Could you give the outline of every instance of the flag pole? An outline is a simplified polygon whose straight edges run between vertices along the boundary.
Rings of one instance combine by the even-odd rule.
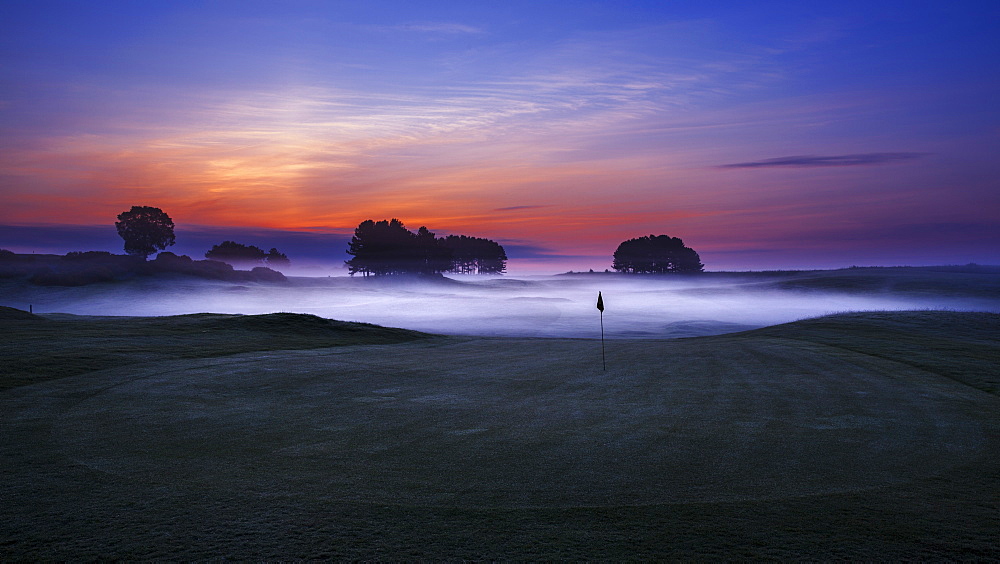
[[[605,344],[604,340],[603,317],[603,310],[600,317],[601,321],[601,326],[602,348],[602,359],[603,371],[606,371],[606,365]]]
[[[605,344],[603,324],[603,317],[604,305],[602,295],[600,290],[597,301],[597,308],[600,312],[601,340],[602,338],[602,362],[603,370],[606,371],[606,365]]]

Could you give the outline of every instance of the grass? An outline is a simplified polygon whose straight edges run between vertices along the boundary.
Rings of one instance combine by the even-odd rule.
[[[358,560],[997,560],[1000,556],[1000,401],[988,387],[996,378],[1000,315],[920,311],[835,315],[731,335],[673,340],[609,340],[607,373],[600,370],[600,343],[588,340],[425,338],[362,326],[350,342],[341,326],[302,316],[183,316],[155,319],[62,318],[8,320],[22,339],[79,355],[99,346],[102,332],[118,331],[110,365],[102,371],[51,379],[2,391],[0,447],[0,556],[5,560],[206,560],[345,559]],[[341,346],[277,350],[274,338],[307,345],[315,332]],[[132,358],[131,345],[148,350]]]
[[[361,323],[341,322],[303,314],[280,313],[259,315],[201,314],[155,317],[103,317],[50,314],[43,316],[32,315],[17,309],[0,306],[0,337],[6,345],[0,350],[0,390],[43,381],[144,362],[160,362],[179,359],[211,358],[254,351],[290,350],[340,346],[399,343],[433,337],[424,333]]]
[[[914,312],[862,312],[838,314],[755,330],[751,334],[755,336],[771,336],[814,343],[890,360],[953,379],[967,385],[995,395],[1000,394],[1000,314],[969,312],[918,311]]]

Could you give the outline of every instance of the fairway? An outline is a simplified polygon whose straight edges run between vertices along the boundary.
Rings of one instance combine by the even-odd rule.
[[[997,315],[926,313],[860,315],[840,332],[805,322],[726,336],[672,340],[609,340],[607,372],[601,370],[599,342],[589,340],[464,338],[423,339],[395,344],[261,352],[136,364],[9,389],[3,394],[4,544],[7,557],[241,558],[383,557],[510,558],[526,557],[723,556],[998,556],[989,531],[997,528],[1000,398],[942,373],[978,354],[986,354],[966,378],[995,379]],[[822,341],[897,326],[924,333],[980,323],[953,358],[938,354],[938,365],[913,366],[907,348],[874,356]],[[760,528],[745,539],[779,538],[743,553],[732,526],[759,521]],[[834,512],[837,525],[822,533],[793,532],[818,513]],[[945,549],[920,544],[938,533],[965,539]],[[483,526],[520,540],[476,540]],[[930,506],[948,500],[950,511],[941,514]]]

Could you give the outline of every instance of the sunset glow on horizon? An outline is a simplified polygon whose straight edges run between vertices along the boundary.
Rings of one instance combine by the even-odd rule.
[[[249,231],[348,235],[364,219],[400,218],[409,228],[488,237],[505,245],[512,260],[535,259],[582,268],[607,268],[616,245],[627,238],[656,233],[679,237],[699,252],[708,269],[822,268],[861,265],[1000,263],[1000,148],[998,4],[991,2],[805,2],[732,3],[592,2],[514,2],[495,7],[473,2],[10,2],[0,5],[0,198],[0,234],[11,237],[21,229],[112,225],[116,215],[134,205],[160,206],[182,229],[232,228],[232,240]],[[56,245],[0,238],[0,247],[22,252],[79,251],[79,239]],[[281,250],[296,260],[294,239]],[[340,260],[343,249],[330,249],[330,262]]]

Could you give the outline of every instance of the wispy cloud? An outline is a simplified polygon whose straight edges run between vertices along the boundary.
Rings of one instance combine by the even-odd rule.
[[[743,168],[806,167],[836,167],[876,165],[899,161],[913,160],[925,157],[926,153],[898,152],[896,153],[868,153],[830,156],[817,156],[811,155],[782,157],[755,161],[720,165],[716,168]]]
[[[484,30],[473,26],[458,23],[442,22],[423,22],[419,23],[406,24],[398,26],[393,26],[393,28],[398,30],[413,31],[431,33],[458,34],[477,34],[484,33]]]
[[[511,206],[507,207],[497,208],[493,211],[514,211],[518,210],[539,209],[541,208],[552,207],[548,205],[518,205],[516,206]]]

